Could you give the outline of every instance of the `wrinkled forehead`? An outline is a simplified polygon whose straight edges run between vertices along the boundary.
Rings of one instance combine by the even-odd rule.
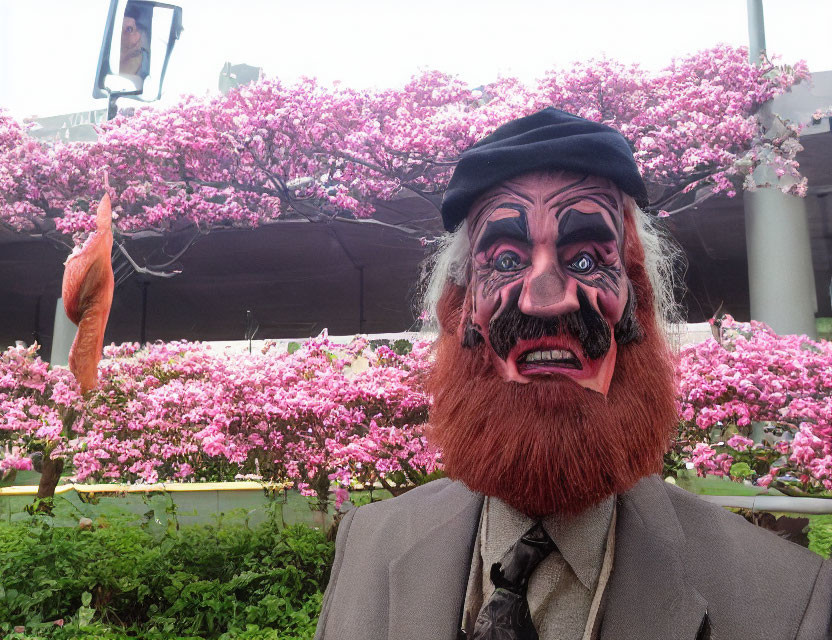
[[[472,205],[467,216],[469,235],[474,238],[488,220],[521,215],[525,218],[532,216],[546,216],[561,217],[565,212],[574,211],[589,214],[600,214],[610,222],[621,239],[623,232],[623,194],[615,184],[607,178],[558,171],[529,173],[503,182],[482,194]]]

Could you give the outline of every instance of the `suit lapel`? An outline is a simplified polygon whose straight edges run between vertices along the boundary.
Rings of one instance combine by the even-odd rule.
[[[454,640],[457,636],[478,523],[482,505],[482,496],[472,492],[459,483],[451,483],[448,488],[432,496],[411,516],[417,518],[414,530],[418,530],[423,523],[437,523],[417,536],[408,549],[391,562],[389,568],[389,626],[388,637],[392,640]]]
[[[685,573],[682,550],[685,542],[684,534],[662,481],[654,476],[643,480],[634,489],[620,496],[616,529],[614,567],[604,598],[605,604],[600,630],[600,640],[629,637],[645,640],[692,640],[703,637],[702,633],[707,624],[707,603],[700,593],[690,584]]]

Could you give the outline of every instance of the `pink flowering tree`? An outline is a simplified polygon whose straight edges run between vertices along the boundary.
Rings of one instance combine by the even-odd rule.
[[[679,404],[682,421],[676,449],[676,460],[690,460],[698,473],[754,480],[761,486],[773,486],[789,494],[798,495],[832,490],[832,342],[811,340],[805,336],[779,336],[763,323],[738,323],[727,315],[722,323],[720,340],[711,339],[683,350],[679,365]],[[755,422],[764,432],[757,443],[750,438]]]
[[[733,194],[761,156],[754,150],[774,143],[785,168],[796,174],[795,147],[762,140],[756,113],[760,105],[809,76],[805,64],[751,66],[745,49],[720,46],[676,60],[658,74],[601,59],[550,72],[534,86],[506,77],[474,90],[454,77],[434,71],[417,76],[401,89],[373,90],[323,87],[310,78],[291,85],[269,78],[213,98],[189,98],[166,110],[145,108],[102,125],[97,143],[57,143],[48,147],[29,139],[17,123],[0,113],[0,223],[19,231],[38,234],[84,234],[95,225],[91,203],[98,200],[104,171],[109,174],[118,242],[138,232],[193,228],[194,236],[217,227],[254,226],[291,217],[318,222],[341,216],[359,222],[373,215],[375,203],[409,191],[437,206],[459,152],[503,123],[550,104],[614,126],[632,141],[639,166],[652,189],[657,206],[666,210],[687,202],[685,192]],[[788,188],[799,190],[799,180]]]
[[[805,64],[775,66],[767,61],[759,67],[749,63],[746,49],[721,46],[675,60],[656,75],[649,75],[636,65],[628,66],[606,60],[549,73],[540,87],[543,103],[553,104],[593,120],[601,121],[620,130],[633,144],[640,170],[651,187],[651,202],[656,209],[667,209],[684,202],[684,194],[707,186],[702,195],[724,192],[733,197],[745,178],[761,161],[760,147],[764,144],[760,123],[754,115],[761,105],[809,76]],[[793,174],[798,175],[794,158],[795,148],[778,149],[774,153]]]
[[[66,462],[75,481],[100,480],[138,482],[253,479],[291,483],[325,510],[332,486],[340,504],[354,485],[381,483],[393,489],[418,484],[438,469],[438,455],[426,442],[422,432],[429,404],[420,382],[428,361],[428,344],[419,342],[396,351],[384,345],[373,349],[360,337],[348,345],[337,345],[323,335],[286,352],[270,346],[264,353],[248,355],[219,353],[200,343],[159,343],[140,350],[138,343],[107,347],[101,366],[99,387],[82,398],[70,374],[62,368],[51,369],[36,356],[33,349],[11,348],[3,356],[3,419],[0,430],[6,445],[0,469],[32,468],[33,453],[48,446],[52,457]]]
[[[73,426],[80,424],[83,408],[80,390],[74,377],[66,368],[53,369],[36,355],[37,345],[26,348],[11,348],[0,355],[0,483],[9,484],[14,480],[17,471],[35,469],[44,473],[38,491],[38,510],[49,511],[49,500],[52,496],[63,469],[63,459],[60,454],[65,447]],[[56,464],[45,464],[52,459],[56,459]]]

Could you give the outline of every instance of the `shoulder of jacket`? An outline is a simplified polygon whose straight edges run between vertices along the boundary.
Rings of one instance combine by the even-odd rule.
[[[417,487],[397,497],[379,501],[356,508],[350,528],[365,531],[383,531],[388,536],[406,532],[413,529],[425,529],[434,522],[438,522],[448,510],[458,504],[481,499],[480,495],[474,493],[463,484],[446,478],[442,478]]]
[[[821,557],[808,549],[785,539],[768,530],[750,523],[743,517],[687,491],[656,478],[663,487],[674,508],[686,540],[686,547],[691,555],[706,557],[716,567],[719,563],[741,573],[746,570],[755,571],[759,569],[758,562],[776,559],[776,564],[783,569],[771,573],[772,587],[780,581],[787,590],[789,581],[814,582],[823,562]]]

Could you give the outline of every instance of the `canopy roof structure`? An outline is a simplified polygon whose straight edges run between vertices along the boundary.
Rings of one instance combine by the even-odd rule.
[[[168,278],[134,275],[116,288],[105,343],[148,340],[243,340],[247,327],[246,311],[251,311],[259,327],[256,338],[278,338],[316,335],[326,327],[333,334],[378,333],[411,329],[418,314],[414,309],[421,263],[428,254],[419,237],[437,235],[442,229],[437,212],[425,200],[407,198],[390,204],[380,202],[376,221],[316,223],[288,220],[252,229],[217,230],[198,238],[175,265],[181,274]],[[0,344],[38,341],[48,355],[56,302],[60,293],[66,248],[44,240],[4,231],[0,233]],[[138,263],[159,261],[165,254],[175,253],[193,237],[190,229],[177,232],[127,241],[126,246]],[[392,225],[405,226],[408,234]]]

